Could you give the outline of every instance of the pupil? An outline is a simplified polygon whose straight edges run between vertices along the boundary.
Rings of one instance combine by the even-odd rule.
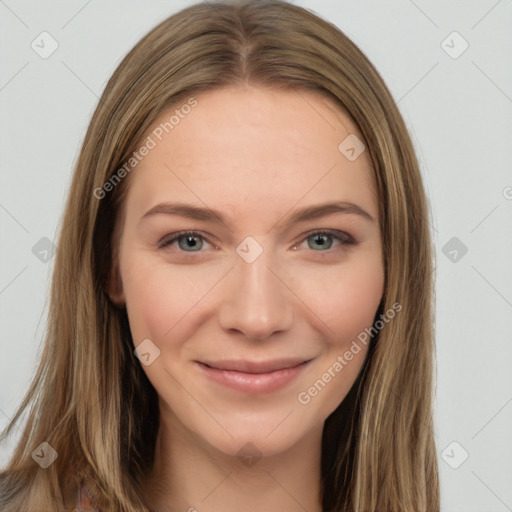
[[[200,241],[194,236],[185,236],[181,238],[180,242],[179,242],[181,247],[185,249],[196,249],[200,248]],[[181,243],[184,239],[185,241],[185,245],[181,244]]]
[[[318,246],[322,247],[321,248],[325,247],[330,248],[328,238],[331,235],[314,235],[314,245],[315,243],[318,249]]]

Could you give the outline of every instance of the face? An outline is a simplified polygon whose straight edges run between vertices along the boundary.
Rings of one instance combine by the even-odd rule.
[[[134,345],[139,348],[142,367],[159,396],[162,417],[168,427],[192,437],[199,443],[233,456],[249,443],[265,456],[284,452],[318,429],[345,397],[362,367],[368,347],[352,344],[360,333],[371,326],[383,293],[384,277],[378,219],[378,206],[367,150],[354,159],[356,152],[339,145],[350,135],[359,135],[348,117],[329,100],[313,92],[273,91],[261,88],[223,88],[196,95],[194,108],[181,110],[168,134],[158,126],[168,121],[175,108],[161,116],[147,134],[156,144],[131,173],[119,250],[120,283],[111,290],[111,299],[127,308]]]

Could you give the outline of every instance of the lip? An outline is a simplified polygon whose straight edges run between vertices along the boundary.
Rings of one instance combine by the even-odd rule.
[[[292,382],[310,363],[312,359],[281,359],[261,362],[238,360],[227,360],[212,362],[197,362],[200,369],[208,378],[219,384],[243,392],[260,394],[273,392],[283,388]]]

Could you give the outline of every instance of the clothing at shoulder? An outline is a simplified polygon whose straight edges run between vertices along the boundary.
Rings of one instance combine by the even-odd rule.
[[[68,509],[64,512],[102,512],[99,508],[95,507],[87,491],[87,485],[82,485],[77,489],[76,498],[76,507],[72,509]]]

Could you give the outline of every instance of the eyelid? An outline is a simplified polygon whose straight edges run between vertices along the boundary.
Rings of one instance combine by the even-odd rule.
[[[317,250],[309,249],[309,252],[321,258],[326,257],[326,258],[331,257],[337,253],[348,250],[357,244],[357,241],[348,233],[344,231],[332,229],[315,229],[302,236],[300,241],[291,246],[293,250],[297,250],[298,246],[307,241],[308,238],[315,235],[321,236],[322,235],[328,235],[339,241],[338,245],[324,250]]]
[[[209,238],[200,232],[192,229],[193,230],[184,230],[172,233],[167,234],[161,239],[157,243],[158,247],[163,248],[169,246],[180,238],[182,237],[189,236],[199,238],[216,247],[210,240]],[[191,253],[198,252],[204,252],[202,251],[191,251]]]
[[[319,228],[310,231],[301,236],[301,239],[292,246],[294,248],[306,241],[310,237],[314,235],[327,235],[331,236],[339,241],[341,246],[353,245],[357,244],[356,240],[348,233],[344,231],[332,229],[323,229]],[[169,246],[180,238],[186,236],[190,236],[202,239],[214,247],[217,248],[215,244],[211,242],[209,238],[200,232],[192,229],[193,230],[184,230],[169,234],[163,237],[157,244],[160,249]],[[205,251],[180,251],[184,253],[195,254],[193,253],[199,254]],[[329,249],[322,251],[312,251],[316,253],[329,253],[333,251],[330,247]]]
[[[330,229],[326,228],[327,229],[315,229],[305,234],[302,239],[301,242],[314,235],[321,235],[323,234],[332,236],[338,239],[344,243],[342,244],[355,244],[356,242],[354,238],[348,233],[344,231],[334,229]]]

